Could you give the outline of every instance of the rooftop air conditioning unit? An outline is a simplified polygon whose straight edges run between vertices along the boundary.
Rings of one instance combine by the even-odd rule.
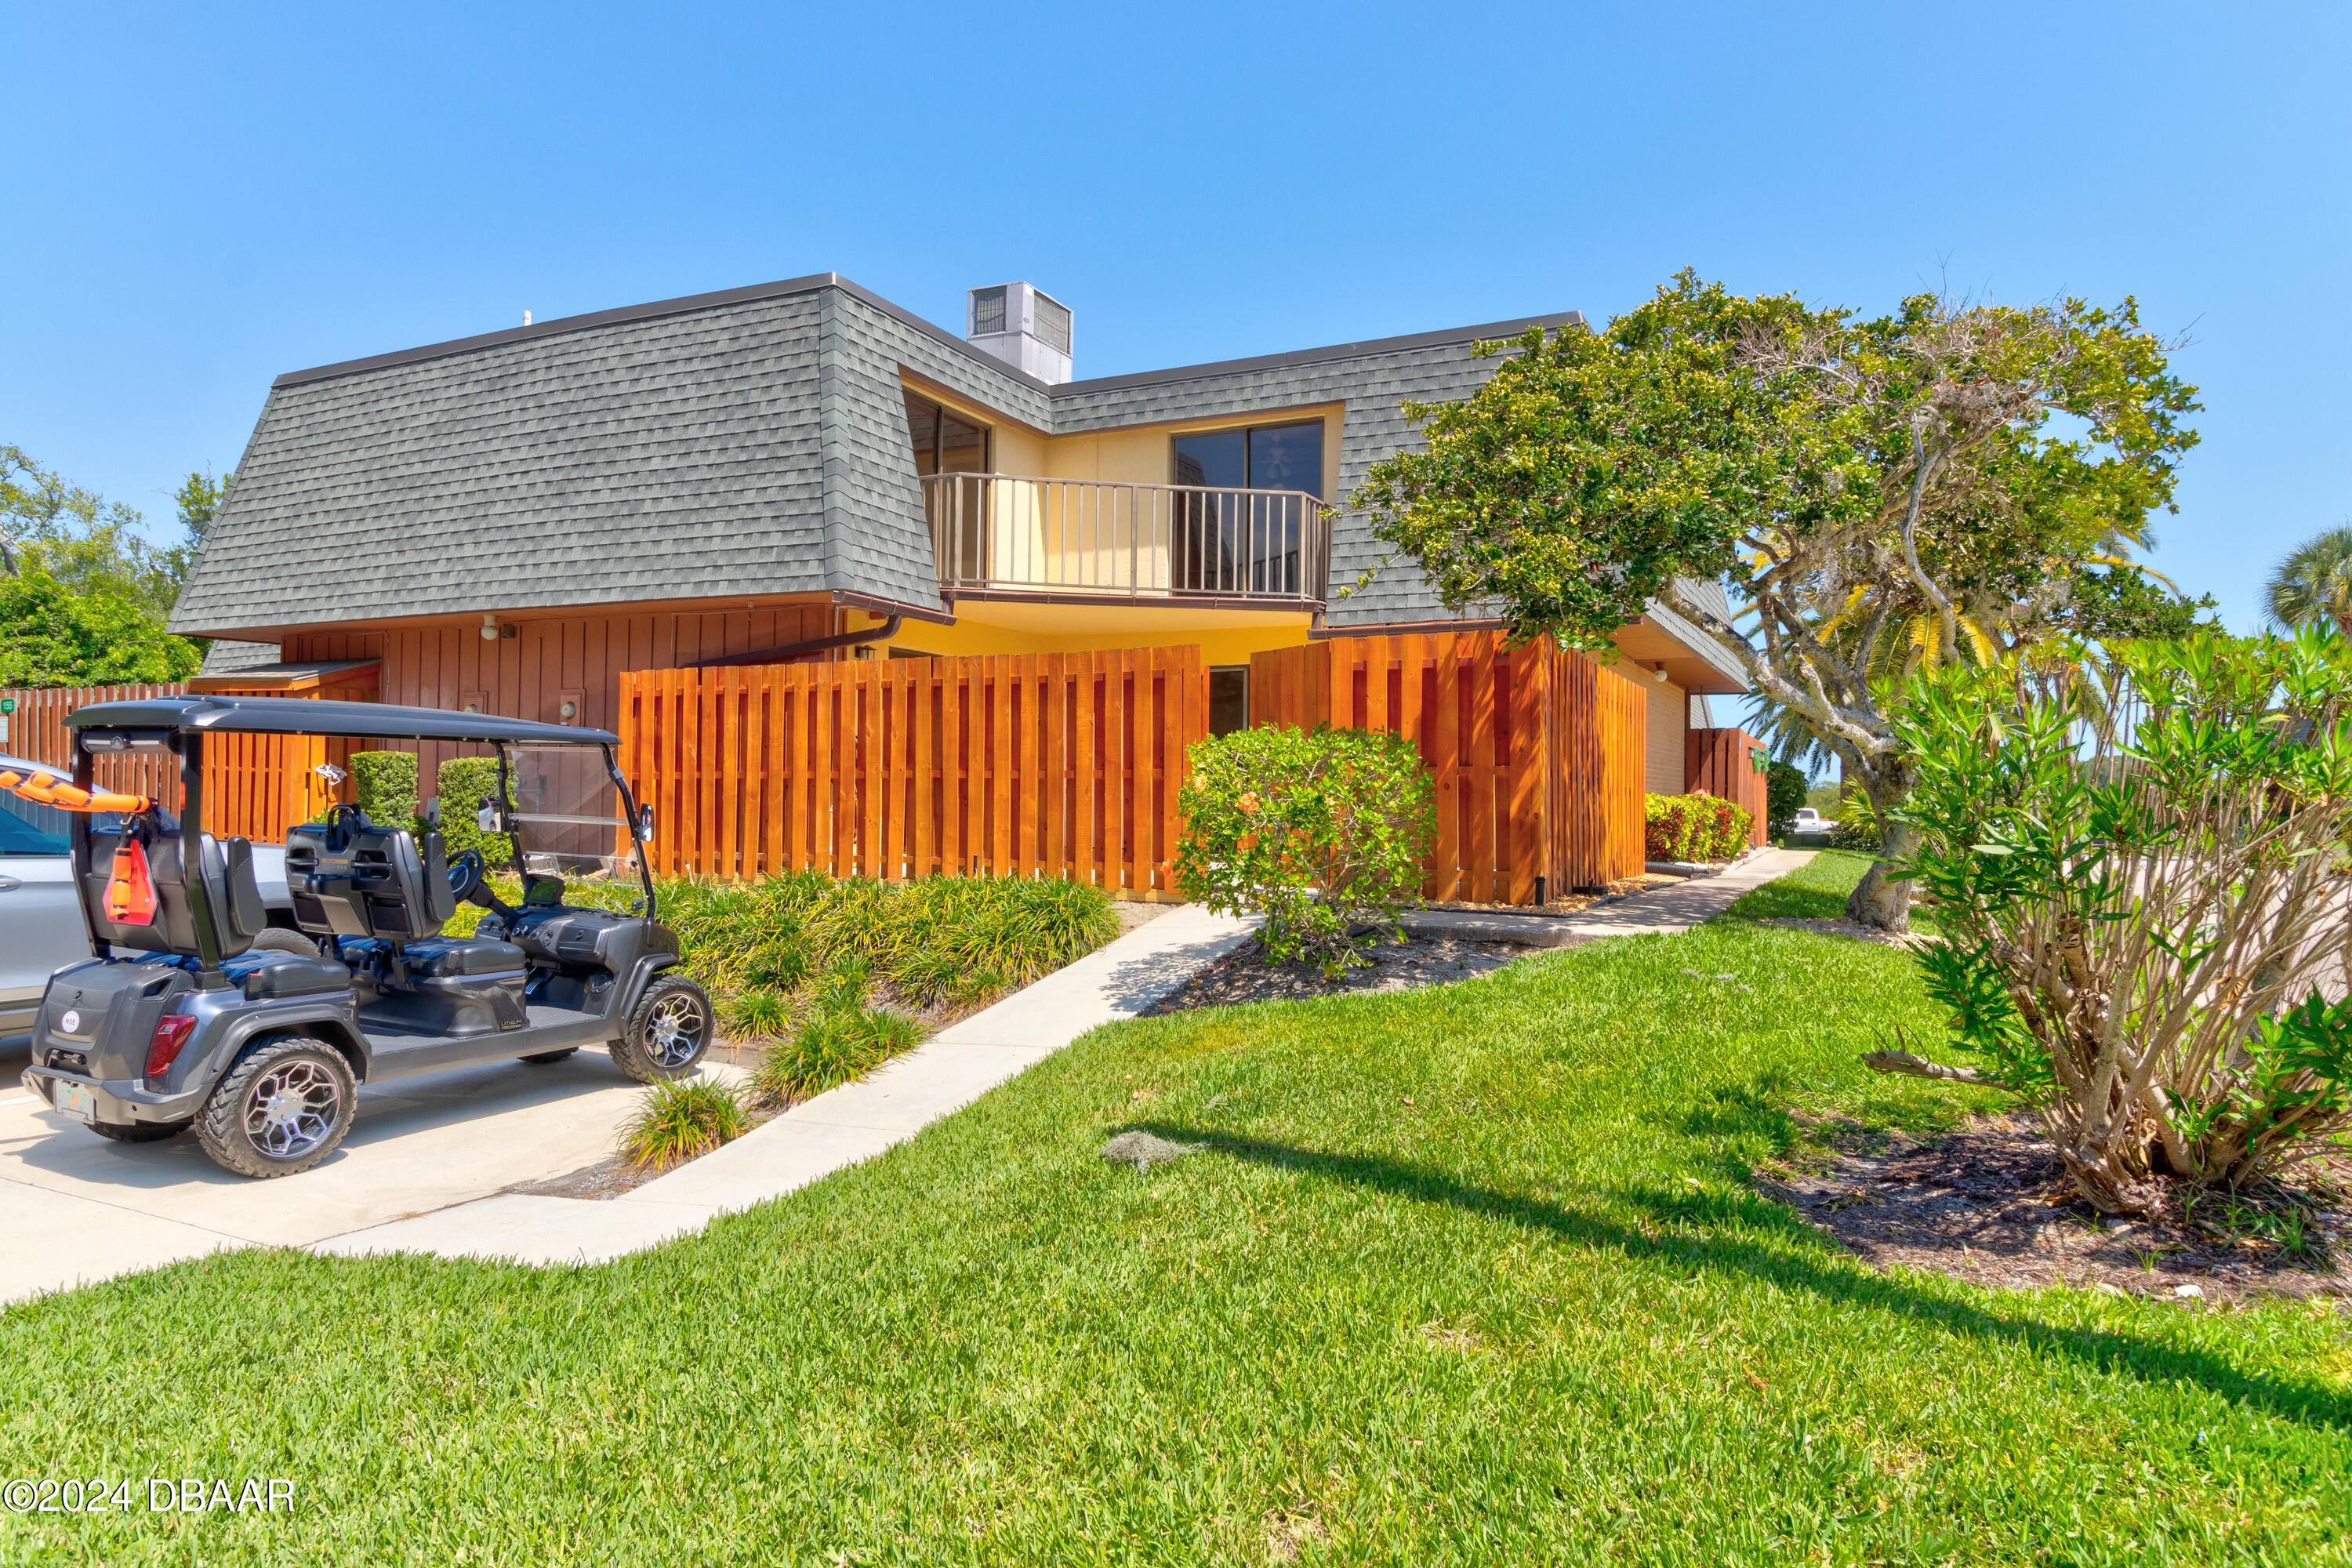
[[[1057,384],[1072,380],[1073,315],[1069,309],[1024,281],[971,290],[968,300],[968,342],[1002,360],[1049,384]]]

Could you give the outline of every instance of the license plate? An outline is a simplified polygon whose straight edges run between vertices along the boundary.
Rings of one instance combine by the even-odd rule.
[[[94,1091],[87,1086],[61,1079],[53,1079],[56,1089],[55,1110],[60,1113],[76,1117],[86,1122],[94,1121],[97,1106]]]

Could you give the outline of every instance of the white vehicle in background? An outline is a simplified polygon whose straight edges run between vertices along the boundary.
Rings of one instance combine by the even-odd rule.
[[[0,791],[0,1041],[31,1032],[46,986],[54,970],[89,958],[91,940],[72,879],[67,813]],[[285,880],[283,847],[255,845],[252,849],[257,883],[272,922],[292,928],[291,905]],[[0,769],[70,783],[68,773],[46,764],[0,754]],[[113,821],[101,817],[110,831]]]
[[[1807,806],[1797,809],[1793,822],[1792,831],[1797,834],[1828,834],[1837,826],[1835,819],[1822,817],[1813,807]]]

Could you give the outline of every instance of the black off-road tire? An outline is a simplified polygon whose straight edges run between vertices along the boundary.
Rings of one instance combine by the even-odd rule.
[[[356,1084],[348,1063],[333,1047],[303,1035],[267,1036],[240,1058],[216,1087],[195,1119],[195,1128],[205,1152],[220,1166],[240,1175],[261,1179],[287,1176],[312,1168],[331,1154],[348,1133],[355,1110]],[[310,1136],[305,1122],[299,1144],[279,1154],[268,1145],[282,1131],[274,1127],[257,1137],[255,1095],[270,1091],[274,1084],[280,1091],[300,1083],[317,1091],[299,1097],[313,1109],[317,1132]]]
[[[529,1065],[547,1065],[563,1061],[577,1054],[578,1047],[520,1057],[519,1060]]]
[[[320,955],[320,944],[311,938],[299,931],[273,926],[267,927],[254,937],[250,945],[250,951],[294,953],[315,958]]]
[[[695,1073],[715,1034],[714,1012],[706,992],[692,979],[673,973],[654,978],[630,1013],[623,1037],[610,1047],[611,1058],[626,1076],[641,1083],[675,1080]]]
[[[166,1140],[188,1130],[194,1124],[190,1120],[172,1122],[110,1123],[94,1121],[88,1124],[92,1132],[114,1142],[128,1143],[147,1143]]]

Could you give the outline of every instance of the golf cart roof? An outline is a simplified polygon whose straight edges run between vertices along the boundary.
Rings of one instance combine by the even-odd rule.
[[[75,710],[63,722],[85,732],[181,731],[313,734],[373,739],[583,746],[619,744],[619,737],[604,730],[511,719],[499,716],[377,703],[270,697],[179,695],[93,704]]]

